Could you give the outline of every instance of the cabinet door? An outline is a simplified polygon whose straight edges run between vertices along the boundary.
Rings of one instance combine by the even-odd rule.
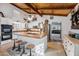
[[[44,43],[42,43],[38,45],[35,47],[35,52],[37,55],[38,56],[43,56],[44,54]]]
[[[70,41],[69,40],[69,44],[68,47],[69,45],[68,50],[69,56],[74,56],[74,47],[75,47],[73,43]]]
[[[66,38],[64,38],[63,41],[64,49],[68,50],[67,49],[68,45],[67,47],[68,43],[68,42]]]
[[[63,39],[64,41],[63,42],[64,48],[66,52],[67,55],[69,56],[73,56],[74,54],[74,45],[69,39],[65,38]]]

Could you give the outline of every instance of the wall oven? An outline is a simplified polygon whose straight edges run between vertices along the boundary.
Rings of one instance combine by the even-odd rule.
[[[1,24],[1,41],[12,39],[12,25],[5,24]]]
[[[51,26],[50,29],[50,39],[52,40],[56,40],[57,41],[61,40],[61,30],[62,30],[61,26],[61,22],[51,22],[53,23],[49,26]]]

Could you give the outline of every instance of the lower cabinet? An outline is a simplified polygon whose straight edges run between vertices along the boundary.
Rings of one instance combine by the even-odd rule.
[[[35,54],[35,56],[44,56],[44,43],[42,43],[38,45],[34,48]]]
[[[79,56],[79,44],[74,43],[72,38],[70,38],[66,36],[65,36],[63,40],[64,49],[68,57],[69,56]]]

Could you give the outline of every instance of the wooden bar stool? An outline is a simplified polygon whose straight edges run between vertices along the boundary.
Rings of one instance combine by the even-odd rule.
[[[26,48],[30,49],[30,56],[32,56],[32,54],[31,50],[36,46],[32,44],[30,44],[26,46],[28,47]]]

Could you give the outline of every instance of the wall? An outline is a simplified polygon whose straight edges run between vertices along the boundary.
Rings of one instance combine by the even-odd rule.
[[[8,3],[0,3],[0,12],[4,12],[3,13],[5,17],[1,17],[0,15],[1,24],[12,24],[14,22],[18,21],[19,22],[23,22],[23,20],[25,17],[26,19],[28,14],[25,12],[19,9],[12,5]]]
[[[27,18],[27,16],[28,14],[19,9],[12,5],[7,3],[0,3],[0,11],[1,13],[2,11],[5,16],[5,18],[9,18],[14,21],[23,21],[23,18]]]
[[[31,28],[36,25],[38,25],[38,23],[44,22],[46,19],[51,20],[49,18],[50,16],[43,15],[42,17],[38,15],[35,15],[37,17],[37,21],[31,22],[29,24],[29,28]],[[31,14],[33,15],[35,14]]]
[[[23,18],[27,18],[27,15],[29,15],[25,12],[19,9],[12,5],[8,3],[0,3],[0,12],[4,12],[3,13],[5,17],[1,17],[0,15],[0,25],[3,24],[12,24],[12,23],[17,21],[22,22],[23,20]],[[1,29],[0,31],[1,33]]]

